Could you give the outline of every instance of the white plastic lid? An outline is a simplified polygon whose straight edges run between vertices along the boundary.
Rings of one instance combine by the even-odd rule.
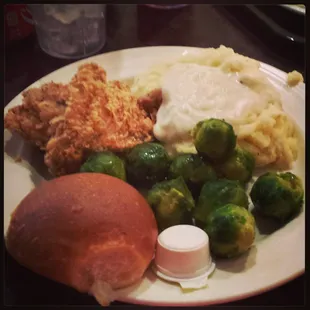
[[[213,271],[215,266],[212,262],[209,246],[209,239],[207,234],[200,228],[190,225],[176,225],[165,230],[158,236],[153,271],[159,276],[167,280],[178,282],[190,281],[195,279],[197,280],[204,276],[207,278],[209,274]]]

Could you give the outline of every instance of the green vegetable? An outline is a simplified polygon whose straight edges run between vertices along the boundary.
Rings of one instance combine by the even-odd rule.
[[[226,158],[231,154],[234,149],[236,145],[236,136],[232,126],[223,120],[216,119],[210,118],[212,119],[205,120],[198,123],[192,131],[192,135],[194,139],[194,144],[198,152],[208,158],[214,161],[221,161]]]
[[[80,167],[80,172],[90,172],[101,173],[113,176],[125,181],[126,181],[126,175],[125,164],[123,160],[111,152],[102,152],[96,153],[91,155],[84,164]]]
[[[238,181],[229,180],[223,179],[219,179],[219,180],[207,182],[202,188],[198,201],[197,205],[194,211],[194,217],[196,221],[198,226],[202,226],[206,222],[209,215],[212,211],[227,204],[234,204],[247,209],[249,204],[248,197],[244,189]]]
[[[209,165],[203,162],[203,161],[198,155],[194,154],[182,154],[175,157],[172,162],[169,170],[169,174],[170,178],[176,178],[182,176],[185,181],[188,185],[195,184],[202,186],[206,181],[215,180],[217,177],[215,170]]]
[[[154,212],[157,222],[159,229],[163,230],[171,226],[182,224],[188,224],[192,222],[191,213],[195,206],[193,198],[185,182],[181,176],[179,178],[171,180],[165,181],[155,184],[149,192],[147,199]]]
[[[144,183],[153,184],[156,182],[164,180],[167,176],[170,164],[170,160],[168,155],[164,147],[157,143],[144,143],[136,146],[128,152],[126,159],[127,167],[127,173],[129,180],[135,183],[139,183],[144,185]]]
[[[253,171],[255,167],[255,158],[251,153],[246,150],[239,147],[236,147],[232,154],[221,164],[217,165],[216,169],[220,176],[227,179],[232,180],[237,180],[243,183],[247,183],[252,177]]]
[[[250,212],[244,208],[233,204],[228,204],[213,211],[208,218],[206,223],[205,230],[209,237],[210,241],[210,248],[213,255],[224,258],[230,258],[242,254],[248,250],[254,242],[255,236],[255,222],[254,218]]]
[[[304,192],[301,181],[297,176],[290,172],[280,173],[269,172],[262,175],[258,178],[251,189],[250,196],[256,210],[264,216],[273,218],[283,223],[289,220],[301,211],[303,203]]]

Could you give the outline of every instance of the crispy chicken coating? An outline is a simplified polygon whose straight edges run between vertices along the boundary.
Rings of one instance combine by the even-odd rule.
[[[65,115],[65,120],[57,129],[56,134],[50,140],[47,146],[47,152],[44,161],[53,175],[61,175],[71,173],[77,171],[87,156],[91,153],[105,150],[118,151],[122,151],[144,142],[152,140],[152,133],[153,123],[151,119],[147,117],[146,112],[137,105],[137,98],[132,95],[128,86],[118,81],[113,81],[103,85],[95,82],[79,83],[74,86],[79,90],[71,93]]]
[[[53,126],[57,121],[58,117],[64,114],[69,93],[68,86],[51,82],[43,85],[39,88],[32,88],[23,92],[23,104],[10,109],[4,120],[4,127],[12,131],[19,133],[22,137],[44,150],[48,141],[54,132],[55,127]]]
[[[151,141],[153,137],[152,131],[155,119],[154,115],[156,107],[145,104],[132,94],[128,85],[119,81],[107,81],[105,70],[96,64],[91,63],[80,66],[77,73],[68,85],[49,83],[39,88],[31,89],[24,96],[23,105],[10,110],[5,119],[6,129],[19,132],[22,136],[46,151],[45,162],[51,174],[57,176],[77,172],[82,164],[90,153],[106,150],[121,152],[143,142]],[[53,98],[51,88],[55,91]]]

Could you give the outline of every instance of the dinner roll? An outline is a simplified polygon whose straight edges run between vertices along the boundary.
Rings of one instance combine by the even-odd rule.
[[[106,303],[106,289],[116,289],[128,286],[138,281],[143,275],[153,258],[158,231],[154,215],[149,205],[140,193],[130,185],[119,179],[107,175],[94,173],[80,173],[65,176],[43,183],[24,198],[12,215],[6,238],[6,246],[11,256],[22,265],[39,274],[72,287],[81,292],[86,292],[94,295],[101,304]]]

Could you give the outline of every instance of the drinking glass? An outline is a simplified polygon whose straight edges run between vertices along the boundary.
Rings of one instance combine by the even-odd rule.
[[[100,50],[104,45],[106,41],[106,25],[105,20],[106,4],[28,4],[33,18],[36,30],[39,45],[46,53],[55,57],[68,59],[81,58],[94,54]]]

